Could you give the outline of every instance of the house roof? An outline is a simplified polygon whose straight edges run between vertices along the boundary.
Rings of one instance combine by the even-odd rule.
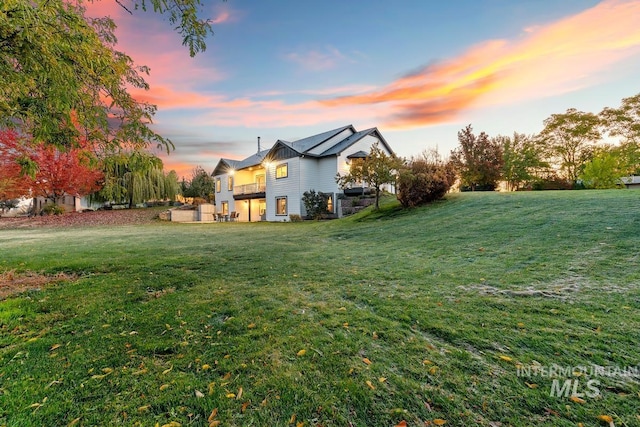
[[[280,146],[286,146],[292,150],[300,156],[314,157],[319,158],[339,155],[344,151],[363,138],[370,135],[379,140],[389,153],[395,154],[377,128],[371,128],[361,131],[356,131],[352,124],[338,128],[291,142],[290,141],[278,140],[271,149],[261,151],[243,160],[221,159],[212,174],[214,176],[224,174],[230,169],[240,170],[249,167],[258,165]],[[322,152],[318,153],[318,149],[322,149],[321,145],[328,142],[345,131],[349,129],[352,133],[344,138],[333,141]],[[369,154],[362,151],[350,155],[349,158],[360,157],[365,157]]]
[[[253,155],[242,160],[236,160],[224,158],[220,159],[217,165],[212,174],[212,176],[220,175],[228,172],[230,169],[239,170],[254,166],[260,165],[264,159],[266,155],[270,150],[263,150]]]

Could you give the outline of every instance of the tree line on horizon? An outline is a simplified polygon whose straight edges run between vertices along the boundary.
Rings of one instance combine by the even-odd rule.
[[[620,178],[640,174],[640,94],[623,99],[620,106],[616,108],[606,107],[598,114],[570,108],[565,113],[555,114],[544,120],[544,127],[538,135],[528,135],[516,132],[511,136],[500,135],[491,137],[483,131],[475,135],[471,124],[458,132],[459,146],[451,152],[450,160],[460,179],[460,188],[464,191],[494,190],[501,180],[505,182],[508,190],[539,189],[614,188],[622,186]]]

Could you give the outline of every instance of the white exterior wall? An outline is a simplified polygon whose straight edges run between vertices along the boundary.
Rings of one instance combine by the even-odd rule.
[[[295,157],[290,159],[274,161],[268,169],[266,176],[266,221],[289,221],[289,214],[294,214],[301,215],[300,209],[301,203],[301,192],[300,157]],[[287,197],[287,215],[276,215],[276,197]],[[286,163],[288,164],[288,174],[287,178],[276,179],[275,174],[277,166]]]
[[[335,177],[337,170],[337,156],[330,156],[322,159],[306,157],[301,159],[301,181],[300,204],[300,208],[302,215],[306,215],[306,210],[302,201],[302,196],[304,192],[311,190],[318,192],[329,193],[334,193],[334,205],[335,203],[335,195],[339,190],[337,183],[335,181]]]
[[[220,179],[221,183],[220,192],[215,191],[215,199],[216,213],[222,213],[222,202],[228,202],[228,207],[229,213],[236,210],[233,197],[233,190],[229,191],[228,188],[228,182],[229,174],[222,174],[214,177],[214,181]]]

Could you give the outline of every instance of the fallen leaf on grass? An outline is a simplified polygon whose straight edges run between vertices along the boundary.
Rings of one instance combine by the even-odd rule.
[[[601,421],[609,424],[610,427],[614,427],[613,419],[611,416],[607,415],[600,415],[596,418]]]
[[[214,420],[209,423],[209,427],[218,427],[221,423],[222,422],[218,420]]]
[[[241,399],[243,393],[243,389],[244,388],[240,387],[237,394],[236,399],[239,400]]]
[[[241,407],[241,413],[244,413],[250,404],[250,401],[247,401],[243,403]]]
[[[171,367],[167,369],[162,372],[162,375],[165,375],[169,373],[173,368],[173,366],[171,366]]]
[[[433,375],[438,371],[438,367],[436,366],[434,366],[430,368],[428,372]]]
[[[405,427],[407,426],[407,422],[404,420],[400,421],[398,424],[397,423],[395,427]]]
[[[383,377],[381,377],[378,379],[380,383],[382,383],[386,382],[387,378]]]
[[[297,417],[295,413],[290,417],[289,424],[294,424],[296,420]]]
[[[297,356],[304,356],[306,354],[306,350],[304,349],[302,349],[297,352]]]
[[[53,351],[61,347],[63,345],[59,344],[54,344],[49,350],[49,351]]]
[[[437,418],[433,420],[434,425],[441,426],[445,424],[446,424],[446,420]]]
[[[500,355],[499,358],[504,361],[511,362],[513,359],[511,357],[504,355]]]
[[[195,390],[195,396],[198,398],[203,398],[204,396],[204,394],[198,390]]]
[[[67,426],[67,427],[71,427],[76,425],[81,419],[81,417],[80,417],[73,419]]]
[[[207,420],[208,422],[212,422],[214,420],[218,413],[218,409],[216,408],[214,408],[209,416]]]
[[[362,359],[363,363],[365,363],[366,365],[370,365],[373,363],[369,360],[371,359],[369,359],[365,357],[365,358]]]
[[[571,396],[570,399],[572,402],[577,403],[584,404],[585,402],[585,400],[580,398],[580,397],[573,395],[575,396]]]
[[[145,412],[149,410],[151,406],[152,405],[144,405],[139,407],[138,408],[138,412]]]
[[[181,427],[181,424],[175,421],[173,421],[171,422],[163,425],[160,427]]]
[[[201,365],[203,366],[201,367],[203,371],[208,370],[210,369],[210,365],[208,364],[203,364],[205,365]]]
[[[132,375],[137,376],[143,375],[147,373],[148,371],[148,369],[147,368],[143,368],[143,369],[133,372]]]
[[[168,384],[162,384],[159,388],[160,391],[163,391],[170,387],[170,385]]]
[[[536,389],[538,386],[537,384],[533,383],[529,383],[525,382],[525,383],[528,387],[532,389]]]
[[[375,390],[376,389],[374,385],[373,385],[371,381],[367,380],[366,383],[368,387],[372,390]]]
[[[234,393],[227,393],[226,396],[227,398],[232,399],[236,397],[236,394]]]

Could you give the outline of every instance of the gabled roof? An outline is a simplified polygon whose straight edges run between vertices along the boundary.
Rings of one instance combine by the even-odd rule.
[[[331,155],[337,155],[358,141],[366,136],[371,135],[376,137],[389,152],[389,153],[394,154],[394,152],[380,133],[376,127],[368,129],[353,134],[323,152],[319,157],[323,157]],[[366,152],[364,157],[366,157],[367,153]]]
[[[264,159],[266,155],[270,150],[263,150],[253,155],[242,160],[236,160],[224,158],[220,159],[216,167],[212,173],[212,177],[213,176],[221,175],[226,173],[231,169],[235,170],[239,170],[254,166],[260,165]]]

